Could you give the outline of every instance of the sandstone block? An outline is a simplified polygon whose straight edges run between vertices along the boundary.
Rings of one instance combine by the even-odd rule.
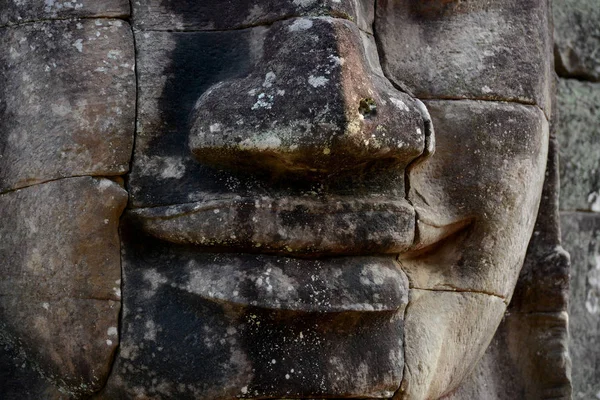
[[[125,0],[57,0],[35,1],[5,0],[0,5],[0,26],[35,21],[53,19],[80,18],[100,17],[109,18],[128,17],[130,13],[130,8],[129,1]]]
[[[3,211],[3,222],[0,226],[0,344],[14,348],[13,353],[24,358],[15,367],[20,369],[24,365],[71,395],[91,394],[102,386],[110,369],[113,352],[118,344],[118,318],[120,307],[120,252],[118,233],[119,217],[126,204],[126,192],[115,183],[105,179],[83,177],[53,181],[0,195],[0,207]]]
[[[571,279],[569,313],[569,321],[570,341],[569,348],[573,362],[572,377],[574,390],[573,399],[590,399],[596,397],[600,390],[600,355],[598,351],[600,347],[600,217],[592,213],[570,212],[562,212],[561,221],[563,236],[563,245],[571,255],[572,266]]]
[[[578,77],[594,81],[600,81],[600,23],[600,8],[597,0],[558,0],[553,2],[555,51],[557,72],[564,77]]]
[[[0,160],[0,192],[22,187],[57,178],[86,175],[118,175],[127,172],[133,141],[135,114],[135,86],[133,38],[128,24],[120,20],[104,19],[74,21],[52,21],[0,28],[0,146],[2,153]]]
[[[385,0],[377,2],[376,17],[376,26],[384,70],[389,78],[399,86],[405,87],[420,98],[477,99],[512,101],[539,105],[549,114],[551,96],[549,89],[553,73],[551,59],[551,39],[549,33],[547,0],[535,0],[529,1],[513,0],[439,1]]]
[[[560,206],[562,210],[587,210],[600,212],[600,158],[598,154],[598,143],[600,143],[600,83],[583,82],[569,79],[559,79],[557,99],[559,112],[558,116],[557,135],[560,145],[560,165],[561,181]]]

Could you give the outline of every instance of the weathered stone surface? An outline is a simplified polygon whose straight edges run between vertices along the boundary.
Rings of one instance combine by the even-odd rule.
[[[566,335],[567,313],[513,313],[508,312],[506,315],[485,354],[473,372],[455,392],[444,398],[444,400],[502,400],[525,399],[529,400],[546,399],[571,399],[571,387],[569,383],[570,365],[566,365],[567,343],[568,335]]]
[[[326,180],[345,174],[360,174],[366,169],[390,169],[393,165],[403,168],[422,153],[425,145],[424,122],[416,100],[395,89],[389,82],[370,67],[365,47],[361,33],[352,22],[330,18],[301,18],[275,23],[264,33],[263,52],[249,75],[241,79],[224,80],[208,89],[199,99],[194,108],[190,123],[189,146],[196,159],[202,164],[252,170],[274,176],[293,176],[297,179],[317,179]],[[304,63],[309,56],[311,64]]]
[[[410,289],[410,299],[405,318],[405,356],[406,362],[405,375],[402,386],[395,399],[438,399],[452,392],[473,370],[477,362],[483,355],[494,334],[506,308],[504,300],[498,297],[480,293],[464,293]]]
[[[53,0],[37,1],[5,0],[0,3],[0,26],[26,22],[53,19],[102,17],[109,18],[128,17],[130,13],[129,0]]]
[[[548,124],[542,111],[538,107],[516,104],[475,101],[426,101],[436,132],[436,152],[428,159],[410,167],[408,174],[410,189],[408,198],[415,207],[417,215],[417,240],[410,252],[400,255],[400,260],[411,281],[411,287],[420,289],[463,290],[494,294],[505,299],[510,299],[525,256],[527,245],[533,230],[541,195],[547,158]],[[528,187],[527,191],[514,189]]]
[[[588,210],[600,212],[600,158],[598,154],[598,144],[600,140],[600,83],[591,83],[568,79],[559,79],[557,100],[559,112],[557,136],[560,144],[561,170],[561,193],[560,202],[562,210]]]
[[[313,260],[261,255],[203,253],[194,248],[178,246],[143,237],[131,225],[124,233],[124,286],[122,340],[114,371],[101,398],[127,398],[135,395],[160,398],[201,399],[316,397],[326,396],[390,398],[401,383],[403,365],[403,313],[408,300],[408,282],[392,257],[347,257]]]
[[[127,172],[133,141],[135,113],[135,87],[133,38],[128,24],[120,20],[96,19],[92,20],[42,22],[0,29],[0,150],[0,192],[58,178],[85,175],[117,175]]]
[[[57,388],[41,377],[38,373],[27,366],[26,354],[19,354],[18,349],[6,343],[2,343],[0,347],[0,383],[2,398],[6,400],[38,399],[51,400],[65,400],[67,396],[59,392]]]
[[[282,196],[288,195],[290,190],[302,195],[325,192],[338,193],[375,194],[404,197],[402,167],[424,151],[426,135],[422,112],[418,102],[397,91],[383,79],[371,37],[358,31],[348,21],[323,18],[319,19],[294,19],[273,24],[270,28],[260,27],[229,32],[172,33],[168,32],[144,32],[136,35],[139,78],[139,117],[135,151],[129,183],[133,206],[141,207],[255,196],[259,193]],[[373,115],[360,115],[361,104],[365,105]],[[349,147],[352,151],[349,160],[343,159]],[[300,63],[307,58],[313,59],[315,63]],[[200,134],[212,135],[210,141]]]
[[[558,204],[558,145],[552,131],[542,198],[533,234],[528,247],[527,255],[508,310],[491,343],[475,370],[448,399],[457,400],[486,399],[528,399],[535,400],[543,398],[571,399],[571,363],[568,351],[568,323],[567,308],[569,272],[569,256],[561,246]]]
[[[371,33],[374,9],[372,0],[267,0],[263,1],[241,0],[224,2],[219,0],[206,0],[202,1],[188,0],[149,0],[144,2],[136,1],[132,2],[134,26],[138,29],[145,30],[229,30],[252,26],[265,25],[281,20],[299,16],[327,16],[347,19],[354,22],[363,30]]]
[[[600,8],[596,0],[557,0],[553,2],[556,69],[560,76],[564,77],[583,78],[587,80],[600,81],[600,23]]]
[[[105,179],[83,177],[54,181],[0,195],[0,208],[3,212],[3,221],[0,227],[0,266],[2,278],[0,282],[0,342],[4,348],[12,348],[12,354],[18,356],[12,364],[16,368],[24,367],[38,373],[70,395],[89,394],[101,388],[108,374],[113,353],[118,343],[117,329],[120,306],[120,259],[118,229],[119,217],[126,203],[126,192],[115,183]]]
[[[299,255],[397,254],[413,246],[415,229],[415,211],[407,201],[385,198],[366,199],[329,196],[318,199],[304,197],[275,199],[262,196],[259,200],[255,198],[193,203],[164,207],[154,207],[135,210],[132,214],[136,216],[142,229],[157,238],[180,244],[192,244],[200,247],[216,249],[233,248],[237,251],[253,252],[259,249],[265,252]]]
[[[405,87],[420,98],[432,98],[506,100],[540,105],[547,113],[550,108],[550,82],[553,76],[548,17],[548,2],[544,0],[507,0],[445,1],[382,0],[377,2],[376,17],[376,29],[384,70],[389,78],[399,86]]]
[[[562,397],[569,389],[564,345],[566,319],[556,308],[564,307],[566,256],[552,236],[559,232],[551,219],[533,228],[544,175],[549,130],[541,108],[548,112],[551,45],[548,36],[547,1],[163,1],[132,2],[138,60],[139,106],[132,173],[126,181],[134,197],[122,222],[124,306],[121,343],[108,383],[97,397],[111,399],[403,398],[413,400],[463,394],[460,400]],[[103,257],[88,264],[62,262],[72,267],[45,271],[12,287],[0,287],[12,295],[3,297],[11,325],[0,328],[7,355],[0,365],[16,365],[2,379],[28,379],[39,370],[71,397],[84,396],[100,388],[116,345],[116,310],[101,308],[119,305],[114,270],[107,267],[105,278],[85,279],[72,266],[106,265],[115,260],[115,225],[107,218],[113,237],[105,243],[95,243],[85,234],[85,250]],[[507,308],[532,231],[539,234],[527,260],[514,307],[524,311],[507,316],[479,370],[476,366]],[[35,266],[38,255],[25,240],[12,245],[8,258],[17,265]],[[93,205],[77,208],[88,197],[74,196],[73,210],[92,210],[91,219],[124,200],[106,201],[100,194],[87,202]],[[11,385],[11,391],[31,397],[56,396],[49,385],[32,378],[30,387]],[[66,289],[54,302],[40,297],[52,288]],[[427,106],[406,94],[416,87],[428,98]],[[369,32],[377,3],[380,17],[374,29],[380,43]],[[24,161],[7,174],[10,178],[33,163]],[[9,231],[29,230],[31,223],[8,225]],[[58,239],[46,253],[69,247]],[[57,31],[49,46],[69,39]],[[387,81],[378,59],[382,57],[393,83]],[[76,41],[71,45],[77,54],[89,43]],[[58,326],[72,330],[68,344]],[[101,314],[100,323],[80,323]],[[125,170],[81,173],[123,174]],[[34,188],[14,190],[6,196],[23,193]],[[468,385],[459,385],[476,368]],[[41,117],[60,127],[61,120]]]
[[[562,212],[561,219],[564,246],[570,252],[572,261],[571,288],[569,310],[570,350],[573,361],[573,399],[591,399],[597,397],[600,392],[600,354],[598,350],[600,346],[600,216],[592,213],[570,212]]]
[[[536,222],[532,236],[529,242],[527,254],[509,309],[512,313],[566,313],[569,295],[570,260],[569,255],[561,245],[560,221],[559,212],[559,146],[554,131],[550,137],[548,157],[543,192]],[[557,125],[553,123],[553,132]]]

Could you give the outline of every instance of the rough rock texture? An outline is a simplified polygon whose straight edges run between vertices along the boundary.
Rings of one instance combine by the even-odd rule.
[[[600,83],[583,82],[571,79],[559,79],[558,87],[559,133],[561,164],[561,196],[560,203],[563,210],[582,210],[600,212],[600,159],[598,143],[600,142]]]
[[[569,287],[569,257],[561,245],[558,200],[559,179],[558,168],[558,147],[556,137],[551,133],[547,166],[542,198],[534,231],[528,247],[527,255],[506,314],[486,352],[474,371],[454,393],[448,396],[448,400],[487,399],[571,399],[571,362],[568,350],[568,316],[566,312]]]
[[[460,293],[447,291],[423,290],[411,289],[410,299],[405,318],[405,341],[406,375],[400,390],[395,398],[400,399],[439,399],[453,390],[470,374],[485,351],[506,309],[504,299],[496,296],[480,293]]]
[[[548,0],[413,1],[409,0],[379,0],[377,4],[375,24],[377,37],[382,55],[382,64],[387,76],[398,86],[404,87],[421,99],[432,98],[507,100],[540,105],[548,114],[551,100],[550,83],[552,78],[551,45],[548,17]]]
[[[4,212],[0,230],[0,267],[2,278],[0,282],[0,343],[14,361],[3,360],[4,365],[13,365],[17,375],[22,368],[41,375],[70,396],[89,394],[101,388],[110,369],[113,353],[118,343],[118,316],[120,308],[120,258],[118,230],[119,217],[126,203],[126,192],[111,180],[83,177],[55,181],[0,195],[0,209]],[[0,382],[0,387],[13,385],[9,382]]]
[[[299,191],[320,192],[326,185],[342,193],[371,193],[393,187],[390,197],[396,197],[403,192],[403,173],[398,170],[424,151],[426,133],[419,104],[384,81],[378,63],[372,38],[361,33],[345,20],[303,18],[275,23],[271,28],[260,27],[229,32],[172,33],[168,32],[145,32],[137,35],[139,83],[139,123],[129,188],[134,206],[152,206],[231,197],[248,193],[270,193],[272,185],[260,179],[262,175],[277,180],[296,179]],[[369,176],[369,188],[364,188],[363,176]],[[328,174],[338,174],[337,179],[327,178]],[[315,63],[302,63],[307,58],[313,59]],[[353,155],[347,160],[342,156],[347,153]],[[388,174],[391,165],[399,166]]]
[[[570,212],[563,212],[561,218],[564,246],[571,252],[572,262],[572,273],[569,310],[571,341],[570,346],[571,356],[573,360],[573,399],[591,399],[598,398],[600,391],[600,329],[600,217],[594,213]]]
[[[297,179],[317,179],[324,174],[327,179],[344,174],[360,174],[366,169],[390,169],[393,165],[403,168],[422,153],[425,146],[424,123],[418,104],[413,98],[396,90],[381,74],[380,70],[370,68],[369,56],[363,43],[371,38],[367,35],[363,37],[354,24],[346,20],[330,18],[301,18],[275,23],[264,34],[265,41],[259,44],[263,50],[249,75],[241,79],[226,80],[208,89],[199,99],[191,116],[189,146],[199,163],[242,169],[263,170],[265,174],[293,176]],[[309,56],[312,62],[308,65],[304,62]]]
[[[0,29],[0,147],[2,154],[0,161],[0,192],[62,177],[86,175],[118,175],[127,172],[133,139],[135,112],[135,87],[133,38],[128,24],[120,20],[95,19],[85,20],[41,22]]]
[[[128,0],[50,0],[38,1],[4,0],[0,5],[0,26],[35,21],[53,19],[80,18],[103,17],[107,18],[128,17],[130,13],[130,5]]]
[[[431,289],[477,291],[509,299],[523,261],[527,244],[533,229],[541,195],[547,158],[548,124],[544,115],[538,107],[517,104],[470,101],[426,101],[436,132],[436,152],[427,160],[411,167],[408,176],[410,187],[408,198],[415,207],[417,215],[417,240],[410,253],[400,255],[400,259],[411,281],[411,287],[419,289]],[[529,191],[514,190],[528,185]]]
[[[540,218],[534,228],[546,165],[552,65],[547,1],[282,0],[198,1],[150,0],[131,2],[136,51],[138,100],[134,105],[130,26],[110,18],[50,21],[78,16],[67,9],[86,9],[86,4],[46,2],[44,21],[3,26],[0,102],[0,147],[0,186],[5,172],[6,227],[1,227],[0,256],[27,273],[7,276],[0,284],[0,357],[1,376],[11,396],[48,397],[85,397],[103,386],[118,339],[120,344],[106,385],[96,397],[105,399],[370,398],[421,400],[450,396],[453,400],[568,398],[569,386],[566,347],[565,291],[567,258],[557,242],[555,152],[551,154]],[[81,174],[118,175],[126,173],[131,146],[132,112],[121,114],[110,103],[115,96],[132,110],[137,104],[135,152],[126,184],[133,197],[121,226],[124,299],[120,325],[116,326],[119,298],[117,220],[126,199],[116,183],[93,177],[57,179]],[[39,94],[27,82],[44,75],[51,50],[88,74],[83,78],[70,65]],[[65,105],[92,98],[93,111],[72,120]],[[40,16],[40,9],[17,0],[2,5],[12,23],[15,7]],[[120,57],[112,70],[91,65]],[[74,99],[56,98],[66,83]],[[50,127],[50,138],[30,135]],[[71,151],[77,139],[92,145]],[[128,43],[115,55],[109,44]],[[38,53],[27,46],[42,37]],[[110,24],[105,38],[96,24]],[[517,284],[510,312],[502,319]],[[47,179],[53,182],[15,190]],[[525,259],[526,244],[535,235]]]
[[[600,81],[600,23],[600,8],[596,0],[555,0],[553,3],[556,68],[561,77],[581,78],[585,80]]]
[[[134,226],[126,222],[124,234],[124,303],[121,345],[113,373],[101,398],[130,398],[135,395],[161,398],[196,399],[269,398],[337,396],[389,398],[400,385],[403,362],[403,313],[408,300],[408,281],[392,257],[359,257],[306,260],[264,255],[203,253],[192,247],[177,246],[140,235]]]
[[[300,255],[344,255],[374,253],[379,254],[394,254],[407,250],[414,243],[415,225],[415,211],[406,200],[381,198],[367,199],[328,196],[327,198],[289,198],[275,199],[266,197],[194,203],[165,207],[152,207],[134,211],[141,228],[155,237],[175,243],[190,244],[206,248],[230,248],[252,252],[259,249],[266,252]]]
[[[560,77],[558,87],[558,103],[559,121],[558,138],[561,145],[561,189],[562,233],[565,248],[572,256],[571,290],[569,304],[569,328],[571,336],[569,347],[573,360],[573,399],[600,399],[600,353],[598,344],[600,317],[596,309],[598,301],[597,276],[598,230],[600,223],[600,125],[600,61],[600,8],[597,1],[588,0],[553,1],[556,71]]]
[[[262,1],[240,0],[233,1],[207,0],[202,1],[188,0],[149,0],[144,2],[136,1],[132,2],[134,25],[136,29],[145,30],[175,30],[179,31],[194,30],[229,30],[258,25],[265,25],[273,22],[298,16],[327,16],[347,19],[356,23],[359,28],[371,33],[373,17],[373,0],[267,0]]]

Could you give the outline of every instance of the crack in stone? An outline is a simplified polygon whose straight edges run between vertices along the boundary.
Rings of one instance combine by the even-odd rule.
[[[291,20],[299,18],[328,18],[344,20],[353,23],[360,31],[369,35],[373,35],[371,33],[363,29],[354,21],[349,17],[343,15],[333,14],[291,14],[267,21],[251,24],[241,25],[237,27],[228,29],[151,29],[135,28],[135,21],[132,25],[134,28],[134,32],[138,32],[142,33],[149,32],[187,33],[200,33],[205,32],[209,33],[232,32],[259,27],[269,27],[279,22]]]
[[[53,178],[44,180],[26,185],[10,189],[0,192],[0,196],[11,193],[26,189],[48,183],[69,179],[87,177],[99,179],[102,178],[114,181],[112,178],[120,177],[127,173],[119,173],[121,174],[109,175],[102,175],[78,174],[62,177]]]
[[[28,296],[27,299],[29,300],[44,301],[49,301],[54,302],[67,299],[70,300],[78,300],[97,301],[101,301],[103,302],[108,301],[112,301],[117,302],[121,301],[120,298],[115,298],[108,296],[105,297],[101,296],[49,296],[36,297],[34,298]],[[19,298],[23,296],[16,295],[16,296],[8,293],[0,294],[0,297],[14,297]]]
[[[411,290],[419,290],[435,292],[459,293],[467,293],[480,294],[500,298],[506,305],[507,301],[506,297],[492,292],[482,290],[455,288],[452,287],[448,289],[424,288],[412,286],[408,288]]]
[[[123,296],[125,292],[124,287],[123,252],[121,240],[119,240],[120,288],[121,294],[119,312],[117,319],[117,344],[112,355],[108,372],[104,384],[90,397],[94,398],[106,388],[113,374],[116,374],[115,369],[118,356],[119,357],[122,339],[123,321],[123,311],[124,307],[123,300]],[[138,54],[137,55],[136,36],[133,26],[130,22],[129,26],[131,30],[132,34],[134,57],[134,72],[135,86],[134,123],[132,135],[133,139],[131,153],[129,159],[129,173],[133,168],[133,158],[136,141],[136,135],[138,123],[139,95]],[[130,173],[125,174],[125,190],[129,193],[128,187],[129,185],[128,178]],[[119,227],[120,227],[127,208],[127,205],[119,217]],[[133,3],[129,0],[130,11],[130,15],[133,15]],[[120,230],[119,228],[119,239],[121,239]]]
[[[4,25],[0,25],[0,29],[5,29],[29,25],[37,23],[46,23],[58,21],[70,21],[74,22],[84,20],[95,20],[99,19],[108,20],[119,20],[130,23],[130,16],[122,15],[118,15],[116,16],[87,16],[56,18],[43,18],[39,19],[27,20],[16,22],[10,22]]]

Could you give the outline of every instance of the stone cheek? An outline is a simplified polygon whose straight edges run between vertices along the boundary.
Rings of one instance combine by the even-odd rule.
[[[400,86],[404,86],[421,99],[435,98],[499,100],[539,105],[549,115],[551,95],[549,88],[553,75],[551,59],[552,52],[548,18],[548,2],[544,0],[507,0],[441,1],[382,0],[377,3],[375,24],[382,54],[382,65],[389,79]]]
[[[436,132],[437,150],[428,160],[409,169],[408,178],[411,188],[408,196],[417,214],[416,249],[431,249],[425,253],[408,253],[400,255],[400,260],[411,280],[412,287],[422,289],[477,291],[496,295],[507,300],[511,297],[533,229],[543,187],[548,145],[548,123],[540,108],[517,104],[474,101],[439,101],[426,101],[431,114]],[[448,238],[432,250],[431,247],[441,235]]]
[[[0,123],[2,156],[0,160],[0,193],[6,191],[57,178],[86,175],[119,175],[127,172],[133,141],[135,114],[135,86],[133,38],[130,27],[125,21],[108,19],[87,19],[81,20],[39,22],[0,29]]]
[[[116,184],[106,179],[83,177],[54,181],[0,195],[0,207],[3,217],[0,227],[0,271],[3,278],[0,282],[0,343],[14,349],[16,360],[25,355],[27,368],[36,371],[63,391],[72,395],[90,394],[102,387],[110,369],[112,357],[118,342],[118,318],[120,307],[120,251],[118,233],[119,218],[126,204],[127,193]]]

